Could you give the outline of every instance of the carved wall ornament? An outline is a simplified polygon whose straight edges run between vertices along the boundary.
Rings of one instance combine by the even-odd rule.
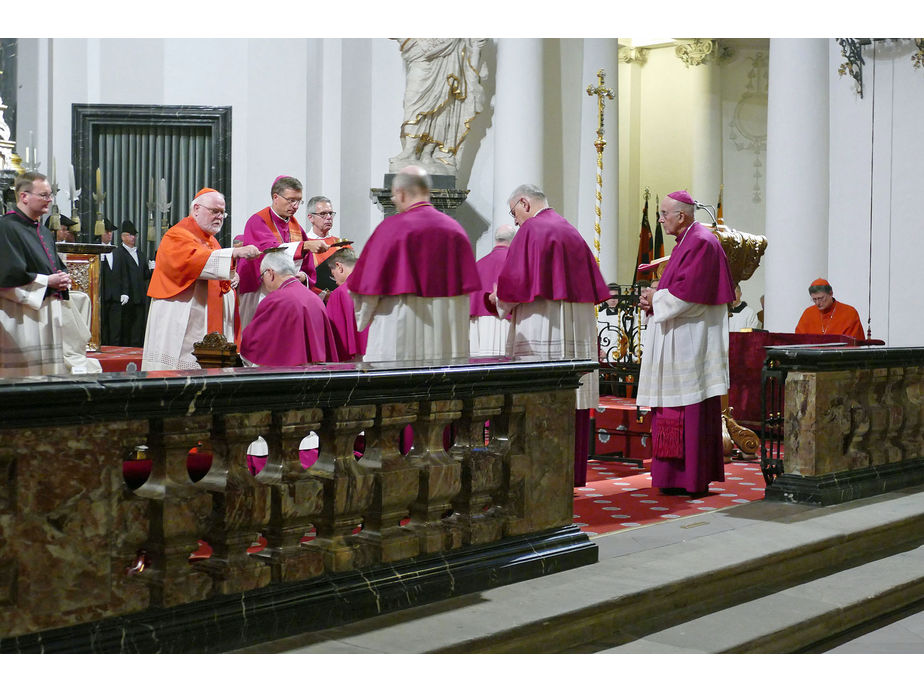
[[[618,49],[618,58],[619,62],[629,64],[637,63],[640,67],[647,62],[648,56],[648,48],[628,46],[620,46]]]
[[[711,39],[679,39],[675,47],[675,53],[680,60],[684,63],[686,67],[695,67],[703,64],[716,47],[716,42]]]
[[[761,52],[748,59],[752,64],[748,74],[748,83],[736,106],[730,125],[730,139],[738,151],[746,150],[754,153],[754,175],[753,202],[760,202],[762,198],[760,182],[762,177],[762,156],[766,150],[767,127],[768,83],[768,64],[766,55]]]

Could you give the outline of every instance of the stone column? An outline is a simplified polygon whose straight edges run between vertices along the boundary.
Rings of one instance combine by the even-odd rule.
[[[715,57],[711,58],[705,62],[688,68],[693,93],[699,97],[699,102],[690,108],[690,118],[693,126],[691,143],[692,159],[692,176],[690,193],[699,201],[705,204],[716,205],[723,180],[722,120],[721,99],[720,68],[715,65]],[[696,216],[699,222],[710,225],[711,219],[706,211],[702,211]]]
[[[498,226],[511,222],[507,200],[514,188],[521,183],[532,183],[542,186],[543,168],[542,164],[544,121],[542,90],[542,39],[497,39],[497,60],[496,89],[493,118],[494,142],[494,200],[492,233]]]
[[[829,68],[828,39],[771,39],[769,59],[766,234],[768,241],[765,263],[765,308],[764,327],[773,332],[792,332],[804,308],[809,305],[808,286],[815,278],[827,276],[828,238]]]

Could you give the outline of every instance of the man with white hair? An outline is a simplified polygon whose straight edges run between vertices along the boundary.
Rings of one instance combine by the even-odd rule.
[[[152,298],[147,321],[141,370],[173,370],[196,369],[200,367],[193,353],[193,344],[212,332],[222,332],[229,341],[234,341],[234,297],[231,280],[235,278],[231,261],[237,258],[254,258],[261,253],[255,245],[223,249],[215,237],[222,227],[226,215],[224,194],[210,188],[204,188],[197,193],[190,206],[190,214],[168,230],[162,239],[156,255],[154,270],[147,293]]]
[[[284,251],[266,252],[260,266],[260,280],[266,296],[259,304],[250,323],[242,332],[241,355],[248,365],[279,366],[297,366],[318,362],[338,361],[338,353],[328,315],[322,300],[298,280],[294,261]]]
[[[636,400],[637,405],[652,409],[652,446],[651,485],[666,494],[705,495],[711,481],[724,481],[721,399],[729,390],[727,304],[734,300],[734,287],[725,251],[709,229],[695,221],[695,201],[685,189],[669,193],[660,203],[659,220],[667,234],[675,236],[677,242],[656,288],[642,289],[639,306],[647,316],[647,329]]]
[[[511,314],[512,323],[507,352],[511,357],[535,357],[551,360],[574,359],[598,360],[597,332],[594,305],[609,297],[609,290],[590,248],[577,229],[550,207],[543,191],[535,185],[523,184],[516,188],[508,199],[509,210],[518,228],[497,281],[496,304],[500,317]],[[579,487],[585,484],[590,430],[589,409],[597,406],[599,399],[598,373],[594,371],[583,376],[576,396],[574,484]]]
[[[469,294],[480,287],[474,256],[469,239],[459,223],[447,215],[435,209],[430,202],[431,177],[420,166],[409,166],[399,172],[392,181],[392,198],[398,213],[385,219],[375,230],[364,247],[347,284],[355,304],[358,330],[369,329],[364,362],[465,358],[469,356]]]
[[[517,230],[511,225],[505,223],[495,231],[495,245],[491,252],[476,262],[476,266],[481,282],[481,290],[471,293],[470,304],[470,348],[472,357],[505,356],[511,321],[509,317],[501,318],[486,305],[485,296],[493,292],[499,275],[506,259],[510,244]]]

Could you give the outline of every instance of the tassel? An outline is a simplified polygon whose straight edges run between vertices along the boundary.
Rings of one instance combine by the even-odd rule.
[[[81,226],[79,216],[75,215],[72,220],[76,223],[70,229],[76,234],[74,235],[78,235],[81,230]]]
[[[105,233],[105,223],[102,218],[98,218],[95,224],[94,231],[94,235],[100,237]]]
[[[658,416],[655,428],[653,444],[653,452],[656,457],[663,458],[673,458],[680,459],[684,457],[683,444],[684,440],[682,415],[673,413],[669,414],[662,411]]]
[[[61,227],[60,218],[60,214],[55,210],[51,215],[48,220],[48,228],[53,231],[58,231]]]

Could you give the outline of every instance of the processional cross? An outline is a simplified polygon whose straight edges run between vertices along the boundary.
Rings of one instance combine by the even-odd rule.
[[[597,153],[597,167],[595,197],[595,208],[594,239],[595,257],[599,266],[600,261],[600,251],[602,191],[603,153],[606,143],[604,136],[604,114],[606,97],[613,101],[615,97],[614,90],[604,87],[605,72],[602,68],[597,74],[598,86],[589,85],[586,92],[590,96],[598,96],[599,126],[596,132],[597,137],[594,143]]]

